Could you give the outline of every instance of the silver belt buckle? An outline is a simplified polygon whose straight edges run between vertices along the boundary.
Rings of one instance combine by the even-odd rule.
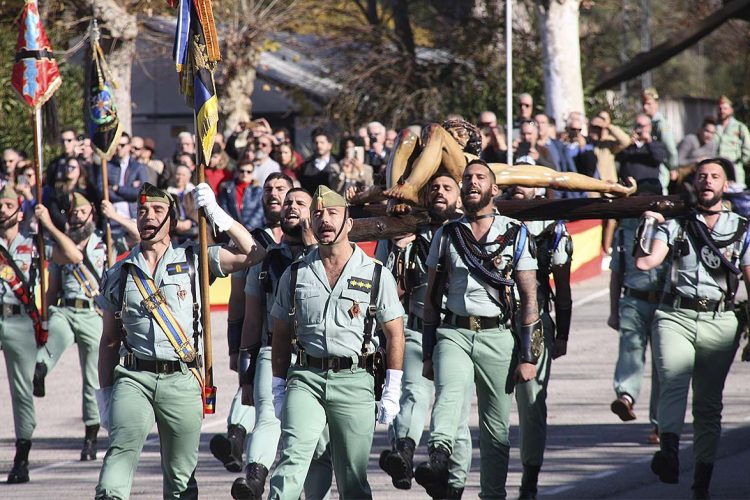
[[[481,329],[481,321],[479,317],[475,316],[470,316],[469,319],[470,327],[472,331],[479,332]]]
[[[707,312],[708,310],[708,299],[704,298],[701,298],[697,300],[701,310],[701,312]]]
[[[332,358],[329,358],[327,364],[329,369],[334,371],[334,373],[338,372],[340,369],[340,358],[336,357]]]

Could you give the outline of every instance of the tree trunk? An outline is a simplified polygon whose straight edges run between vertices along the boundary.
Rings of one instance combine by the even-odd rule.
[[[107,50],[105,43],[103,46],[107,55],[107,62],[117,86],[113,91],[115,103],[117,107],[117,116],[124,130],[133,136],[132,123],[131,76],[132,70],[132,64],[135,57],[135,39],[128,40],[120,39],[113,41],[114,45],[113,49]],[[135,17],[133,21],[135,24]]]
[[[407,0],[391,0],[391,6],[393,14],[395,32],[402,50],[412,58],[415,56],[415,43],[413,33],[411,27]]]
[[[230,135],[238,123],[249,120],[252,116],[252,94],[255,86],[256,68],[260,59],[260,52],[247,45],[245,51],[235,51],[230,54],[229,50],[225,51],[224,60],[220,63],[227,71],[222,85],[217,87],[220,100],[220,111],[224,127],[225,135]]]
[[[545,103],[546,113],[556,120],[558,127],[562,127],[565,118],[573,111],[584,112],[583,94],[580,57],[579,32],[579,8],[580,0],[550,0],[537,2],[537,7],[543,52]]]

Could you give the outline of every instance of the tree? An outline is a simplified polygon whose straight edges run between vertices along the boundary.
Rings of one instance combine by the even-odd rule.
[[[543,57],[545,108],[547,114],[555,118],[557,124],[562,124],[569,113],[573,111],[584,112],[579,35],[579,12],[580,0],[537,0],[537,9]]]

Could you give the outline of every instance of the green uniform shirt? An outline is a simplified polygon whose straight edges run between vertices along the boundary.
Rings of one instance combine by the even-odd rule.
[[[635,265],[635,259],[633,255],[633,249],[635,245],[635,235],[640,219],[632,218],[620,220],[614,236],[614,243],[610,268],[612,272],[622,275],[622,285],[635,290],[646,291],[659,291],[663,289],[669,265],[666,259],[659,267],[646,271],[640,271]]]
[[[23,274],[22,280],[29,284],[33,288],[37,283],[38,279],[33,283],[29,283],[30,277],[30,272],[33,261],[37,256],[37,252],[33,237],[20,231],[8,247],[7,243],[4,239],[0,238],[0,244],[9,251],[8,252],[18,268]],[[0,267],[0,304],[17,305],[21,304],[8,282],[15,278],[15,273],[10,266],[4,265]],[[45,247],[49,250],[49,244]]]
[[[685,238],[689,246],[689,252],[674,263],[675,269],[673,273],[673,286],[681,296],[696,298],[706,298],[712,300],[720,300],[724,298],[725,280],[726,273],[721,265],[717,270],[709,269],[702,261],[693,243],[685,230]],[[741,216],[733,212],[723,211],[710,234],[716,240],[725,240],[731,237],[736,232]],[[680,223],[674,218],[659,226],[655,238],[672,246],[680,233]],[[740,259],[739,267],[744,267],[750,265],[750,252],[744,252]],[[730,245],[722,249],[730,261],[735,245]],[[745,236],[743,235],[738,242],[743,247]],[[704,221],[703,216],[699,215],[700,220]]]
[[[714,141],[716,145],[716,156],[726,158],[735,163],[735,181],[743,187],[745,184],[745,174],[744,167],[750,163],[750,132],[745,124],[731,117],[726,128],[717,123]]]
[[[360,354],[363,342],[365,313],[370,301],[370,291],[375,264],[358,246],[353,245],[354,251],[333,288],[329,284],[318,248],[303,258],[298,270],[295,298],[297,332],[300,342],[307,354],[317,357],[351,357]],[[404,310],[399,300],[395,280],[385,268],[381,274],[379,292],[376,302],[376,319],[381,325],[404,315]],[[286,269],[281,279],[272,311],[272,317],[290,323],[290,269]]]
[[[268,333],[272,327],[273,321],[271,314],[279,281],[287,266],[281,269],[278,276],[276,274],[274,265],[268,265],[267,273],[271,284],[272,290],[269,294],[264,290],[264,286],[260,279],[260,274],[263,269],[263,262],[260,262],[249,269],[244,290],[247,295],[256,297],[259,299],[265,298],[265,308],[262,328],[261,341],[263,346],[271,345],[268,338]],[[291,249],[286,243],[267,248],[269,254],[273,251],[281,251],[284,258],[291,261],[294,257]]]
[[[176,246],[172,243],[157,264],[153,277],[141,252],[140,244],[133,248],[129,255],[106,272],[99,295],[95,301],[103,309],[114,313],[122,309],[122,322],[127,335],[127,342],[136,356],[143,359],[178,360],[178,356],[162,328],[142,304],[144,299],[128,271],[124,294],[125,298],[122,307],[119,298],[119,282],[120,270],[123,264],[130,263],[141,269],[146,276],[151,278],[164,295],[168,307],[190,341],[194,342],[191,282],[187,264],[185,250],[188,245]],[[219,254],[220,246],[209,246],[208,251],[209,270],[212,275],[218,277],[225,276],[219,265]],[[194,279],[198,279],[198,260],[199,250],[196,245],[194,252],[196,275]],[[200,303],[200,285],[196,283],[196,302]],[[123,356],[126,352],[124,346],[120,349]],[[198,342],[198,349],[202,351],[202,343]],[[171,264],[182,264],[179,266],[168,266]]]
[[[562,225],[558,239],[556,232],[557,221],[529,221],[525,223],[531,236],[535,237],[536,247],[536,257],[539,270],[546,269],[550,274],[553,268],[563,266],[570,262],[572,254],[572,241],[565,225]],[[548,275],[545,283],[537,279],[537,298],[540,309],[545,308],[549,305],[551,290]],[[544,237],[538,238],[546,229],[547,231]]]
[[[472,276],[462,260],[452,242],[448,242],[448,278],[446,307],[453,313],[462,316],[483,316],[487,317],[500,316],[505,313],[491,297],[483,285]],[[487,242],[493,241],[504,234],[511,224],[521,224],[516,220],[497,214],[486,237]],[[523,244],[519,260],[514,268],[519,271],[530,270],[537,270],[537,262],[528,251],[528,237]],[[437,267],[439,260],[440,243],[445,225],[437,230],[434,236],[427,261],[427,266],[433,268]],[[514,244],[508,244],[498,257],[502,257],[497,268],[502,269],[512,262],[518,238]],[[497,249],[499,245],[493,244],[484,247],[484,252],[491,252]],[[457,223],[470,227],[470,221],[464,216]]]
[[[83,287],[75,277],[73,271],[78,265],[70,264],[60,265],[50,262],[49,267],[49,273],[61,273],[61,292],[60,296],[64,299],[78,299],[91,300],[84,291]],[[107,251],[105,242],[103,240],[101,232],[95,230],[91,235],[84,250],[97,275],[92,277],[96,280],[102,278],[104,273],[107,259]],[[82,263],[80,265],[85,268],[87,273],[91,273],[90,269]],[[96,281],[91,285],[95,288],[99,287]]]

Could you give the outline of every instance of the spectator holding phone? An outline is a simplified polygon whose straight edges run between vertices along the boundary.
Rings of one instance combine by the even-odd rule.
[[[658,179],[660,165],[668,160],[669,153],[663,143],[653,138],[651,118],[645,114],[639,114],[636,118],[635,126],[631,135],[632,144],[615,156],[620,165],[620,178],[632,177],[638,182],[645,179]]]

